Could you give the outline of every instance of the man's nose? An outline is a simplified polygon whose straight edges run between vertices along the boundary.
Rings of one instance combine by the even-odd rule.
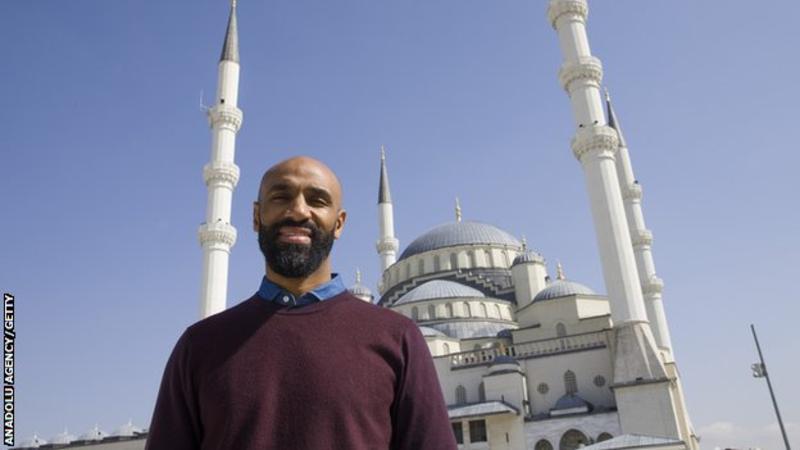
[[[309,206],[302,195],[298,195],[300,196],[296,196],[290,204],[285,214],[290,218],[298,222],[302,222],[310,218],[310,210]]]

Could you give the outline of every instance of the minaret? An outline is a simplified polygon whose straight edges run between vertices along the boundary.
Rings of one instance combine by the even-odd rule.
[[[639,278],[641,282],[647,316],[658,347],[663,351],[667,360],[672,360],[671,343],[662,301],[663,282],[656,274],[651,247],[653,239],[652,232],[646,228],[642,208],[642,191],[641,186],[635,178],[627,146],[618,120],[609,95],[606,89],[606,104],[608,125],[617,131],[619,142],[619,148],[616,160],[617,172],[622,193],[626,216],[635,255]]]
[[[239,178],[239,168],[234,163],[235,140],[242,123],[243,113],[237,106],[239,75],[240,68],[239,59],[236,11],[236,0],[232,0],[225,38],[218,67],[218,86],[214,105],[208,111],[208,118],[211,130],[211,161],[203,168],[203,175],[208,191],[206,222],[199,227],[199,239],[204,253],[200,308],[200,317],[206,317],[226,309],[228,270],[230,250],[236,240],[236,229],[230,224],[232,195]]]
[[[682,439],[694,448],[688,419],[679,401],[675,401],[672,378],[668,376],[659,354],[647,319],[639,277],[617,173],[615,159],[619,144],[617,132],[606,124],[600,89],[603,71],[600,60],[592,56],[586,31],[588,8],[586,0],[550,0],[548,10],[549,21],[557,32],[564,60],[558,76],[562,86],[569,95],[577,131],[571,143],[572,151],[583,167],[614,328],[612,345],[613,365],[613,385],[622,432]]]
[[[380,178],[378,204],[379,238],[376,243],[376,248],[381,260],[381,274],[396,261],[397,254],[399,247],[399,242],[395,237],[393,218],[393,207],[390,194],[388,175],[386,166],[385,149],[381,145],[381,155]]]

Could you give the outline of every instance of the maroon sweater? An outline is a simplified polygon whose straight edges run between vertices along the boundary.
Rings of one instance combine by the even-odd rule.
[[[416,325],[410,320],[392,311],[366,303],[345,292],[328,300],[298,308],[283,308],[256,295],[232,308],[191,325],[179,339],[168,361],[160,388],[146,446],[150,450],[213,449],[347,450],[370,449],[455,449],[456,445],[438,381],[427,346]]]

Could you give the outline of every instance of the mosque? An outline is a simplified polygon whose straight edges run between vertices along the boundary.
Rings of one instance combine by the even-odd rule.
[[[586,30],[587,0],[549,0],[548,19],[558,35],[564,60],[558,76],[571,102],[577,131],[570,145],[585,174],[607,294],[601,294],[568,277],[559,263],[551,275],[544,256],[515,236],[491,224],[463,220],[457,201],[454,221],[434,227],[410,242],[401,253],[395,233],[386,156],[381,154],[378,197],[379,234],[376,246],[382,270],[377,296],[357,278],[352,294],[407,316],[418,324],[432,355],[460,450],[499,449],[561,450],[584,449],[627,449],[696,450],[699,444],[688,415],[662,303],[662,282],[656,275],[651,247],[652,235],[645,225],[642,209],[642,189],[635,178],[621,127],[608,95],[601,96],[602,63],[591,55]],[[237,233],[230,221],[231,200],[240,172],[234,161],[235,138],[242,122],[242,111],[237,108],[239,65],[236,5],[233,1],[219,67],[219,81],[215,105],[208,110],[212,136],[212,161],[203,169],[209,198],[206,220],[198,232],[205,257],[200,309],[202,318],[226,308],[228,258]],[[143,449],[146,432],[129,424],[108,437],[96,427],[77,439],[65,432],[50,441],[36,437],[23,448]]]

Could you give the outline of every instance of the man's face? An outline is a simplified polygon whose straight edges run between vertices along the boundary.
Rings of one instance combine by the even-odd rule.
[[[313,159],[300,157],[285,161],[275,166],[264,175],[259,194],[259,200],[254,206],[254,228],[258,233],[259,245],[271,271],[288,278],[304,278],[315,272],[327,258],[335,240],[340,236],[346,215],[341,208],[341,189],[335,175],[323,164]]]

